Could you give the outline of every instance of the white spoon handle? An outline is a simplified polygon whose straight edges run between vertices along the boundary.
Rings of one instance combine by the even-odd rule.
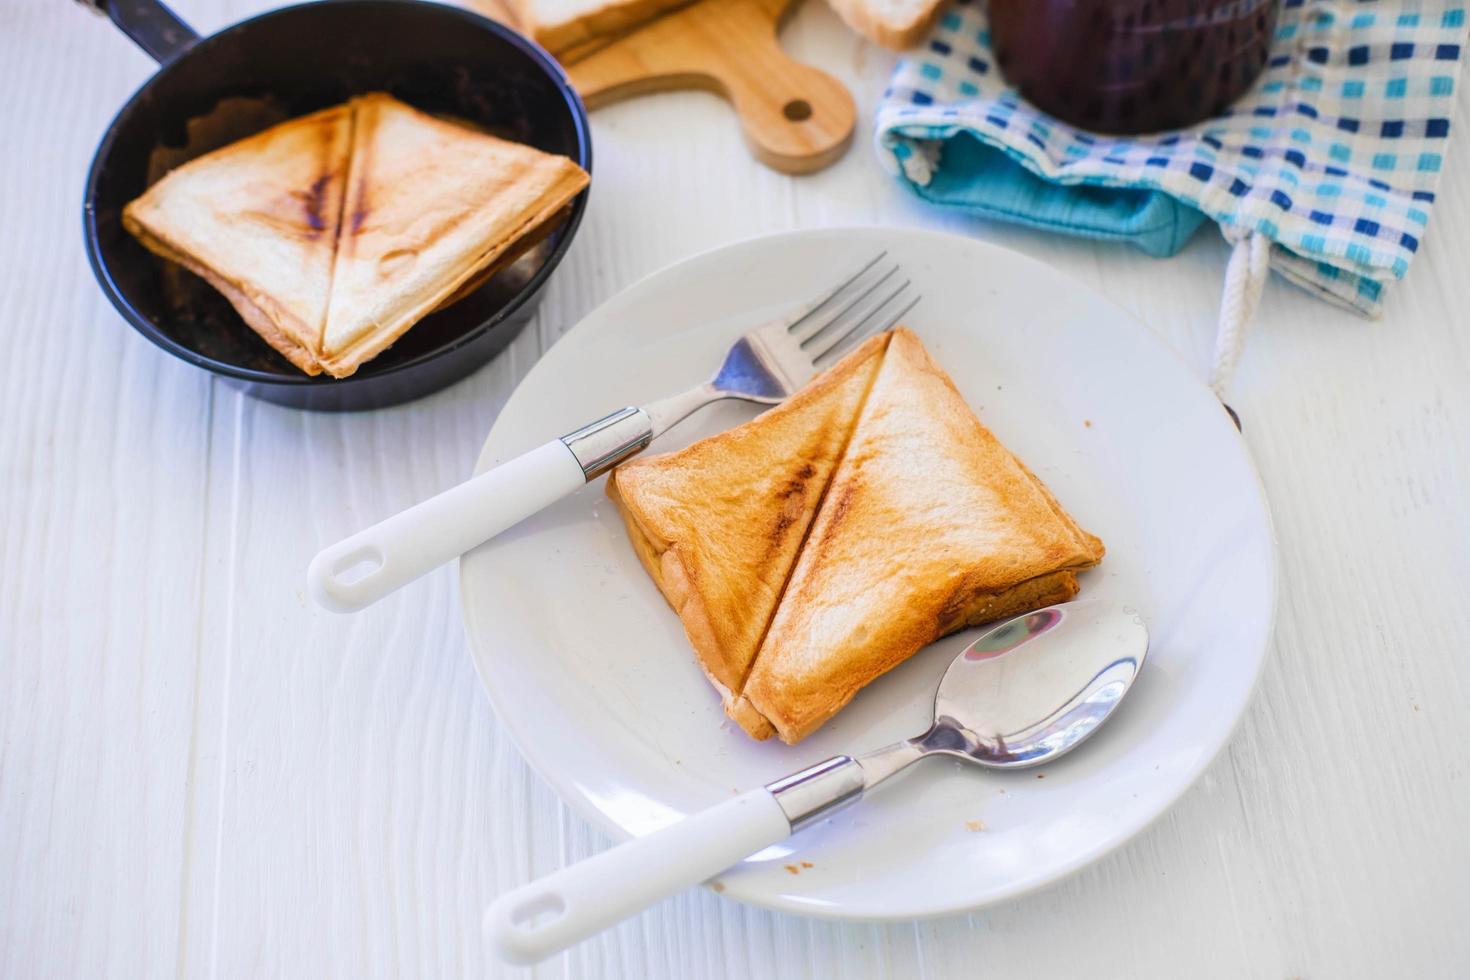
[[[553,440],[322,550],[308,569],[308,590],[318,605],[335,612],[355,612],[487,540],[586,484],[583,468],[562,440]]]
[[[528,964],[544,959],[664,899],[706,880],[761,849],[788,837],[792,829],[782,808],[767,789],[754,789],[651,834],[637,838],[498,897],[486,910],[483,927],[497,955],[506,962]]]

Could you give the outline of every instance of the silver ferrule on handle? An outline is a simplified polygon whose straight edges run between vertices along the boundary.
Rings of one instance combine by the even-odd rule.
[[[793,833],[821,818],[858,800],[868,791],[932,752],[945,752],[946,745],[933,742],[931,736],[942,727],[937,725],[927,735],[886,746],[855,758],[843,755],[831,758],[764,786],[775,799],[790,822]]]
[[[858,800],[864,791],[866,778],[863,769],[853,758],[844,755],[831,758],[765,786],[787,817],[793,833],[823,817]]]
[[[653,438],[653,425],[649,415],[640,408],[626,407],[560,438],[560,440],[571,452],[582,470],[585,478],[589,482],[647,447]]]

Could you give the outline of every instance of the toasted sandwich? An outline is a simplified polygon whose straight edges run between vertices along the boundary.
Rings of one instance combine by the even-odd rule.
[[[429,116],[382,93],[356,98],[351,160],[335,258],[331,294],[319,358],[333,376],[347,376],[394,341],[426,314],[519,255],[545,232],[588,181],[588,175],[571,160]]]
[[[791,398],[745,424],[675,452],[625,463],[607,481],[607,494],[618,504],[637,556],[680,618],[704,672],[722,696],[726,710],[742,727],[763,738],[772,730],[738,697],[808,530],[849,439],[890,340],[885,333],[865,342]]]
[[[318,357],[327,310],[352,134],[352,109],[338,106],[289,121],[195,159],[169,173],[123,210],[124,227],[150,250],[193,271],[223,293],[251,328],[300,369],[313,376],[321,371]]]
[[[124,226],[149,249],[199,275],[225,295],[248,325],[304,372],[345,377],[386,348],[425,315],[460,298],[527,250],[551,230],[589,178],[573,161],[427,115],[378,92],[282,124],[198,158],[170,172],[124,209]]]
[[[980,423],[953,385],[912,332],[899,327],[894,334],[849,443],[795,565],[741,694],[747,704],[789,744],[804,738],[848,703],[860,688],[938,638],[960,629],[1070,599],[1078,592],[1077,572],[1097,564],[1104,554],[1102,541],[1078,527],[1043,484]]]

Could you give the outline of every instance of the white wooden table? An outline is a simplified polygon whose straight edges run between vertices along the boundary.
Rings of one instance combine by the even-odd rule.
[[[81,249],[79,203],[88,157],[114,111],[153,66],[106,22],[58,0],[4,0],[0,41],[0,339],[0,971],[2,977],[522,975],[489,962],[476,924],[496,891],[606,846],[529,771],[490,711],[472,670],[447,568],[357,618],[319,613],[303,595],[302,570],[318,547],[462,478],[514,384],[567,326],[632,280],[698,250],[781,229],[849,223],[935,226],[992,240],[1045,260],[1124,304],[1204,372],[1226,248],[1208,231],[1172,260],[943,215],[914,201],[880,171],[865,138],[892,57],[854,39],[821,4],[809,3],[786,33],[789,49],[845,78],[861,105],[858,145],[831,171],[797,180],[760,168],[744,154],[731,114],[713,95],[665,94],[596,113],[597,183],[584,226],[533,325],[493,364],[442,394],[384,412],[312,415],[255,402],[166,356],[126,327],[95,287]],[[1377,324],[1329,308],[1277,280],[1270,284],[1232,394],[1275,512],[1282,576],[1276,643],[1255,701],[1231,747],[1183,802],[1131,845],[1069,881],[1033,897],[968,917],[901,925],[836,925],[755,911],[697,890],[536,969],[536,977],[1462,977],[1470,975],[1470,710],[1470,97],[1464,84],[1447,174],[1423,252]],[[179,0],[182,17],[209,32],[266,5],[258,0]]]

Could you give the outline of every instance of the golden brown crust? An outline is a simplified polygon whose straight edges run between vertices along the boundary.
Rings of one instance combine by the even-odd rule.
[[[767,740],[776,733],[776,729],[767,718],[758,711],[744,694],[726,699],[726,713],[733,720],[749,735],[759,741]]]
[[[314,353],[296,342],[294,338],[307,332],[306,327],[293,319],[288,311],[270,305],[268,298],[262,298],[266,306],[258,305],[229,283],[220,279],[207,269],[197,268],[190,261],[179,261],[185,268],[195,272],[224,296],[236,310],[246,324],[295,366],[310,376],[319,375],[322,369]],[[278,324],[294,322],[295,329],[282,329]]]
[[[1016,615],[1046,606],[1068,601],[1075,597],[1080,589],[1075,572],[1068,570],[1040,576],[1001,593],[994,594],[980,593],[972,598],[960,621],[952,628],[945,631],[944,635]]]
[[[887,334],[871,338],[792,398],[747,423],[674,453],[632,461],[618,468],[608,479],[607,494],[619,505],[638,557],[680,618],[702,667],[721,692],[732,718],[739,722],[743,713],[736,700],[787,577],[876,373],[888,340]]]
[[[487,268],[512,259],[542,235],[588,182],[588,175],[572,161],[429,116],[381,92],[354,98],[353,144],[333,275],[333,286],[319,360],[331,375],[345,377],[393,343],[417,321],[453,297]]]
[[[656,542],[638,521],[637,508],[628,506],[619,490],[616,470],[608,479],[605,489],[608,496],[618,507],[636,555],[682,623],[701,666],[728,706],[731,698],[729,684],[739,684],[742,678],[732,676],[722,649],[722,637],[711,619],[710,607],[691,577],[678,548],[665,541]]]
[[[699,664],[712,685],[720,693],[725,713],[755,739],[764,740],[774,734],[774,728],[746,699],[733,693],[726,682],[733,677],[727,665],[730,661],[723,651],[721,634],[713,626],[708,607],[690,585],[677,551],[669,548],[668,544],[657,545],[640,525],[632,508],[626,506],[617,485],[617,471],[607,479],[606,494],[617,506],[625,524],[629,539],[639,560],[681,621]]]
[[[478,290],[497,274],[511,265],[543,241],[569,216],[572,209],[569,203],[512,244],[489,265],[463,284],[453,293],[439,303],[432,312],[437,312],[451,306]]]
[[[789,684],[772,691],[773,683],[768,675],[752,675],[743,698],[759,718],[772,728],[785,744],[794,744],[808,736],[848,704],[861,689],[935,640],[958,631],[1068,600],[1076,595],[1079,588],[1074,571],[1061,571],[1036,577],[999,593],[976,593],[967,597],[953,624],[929,632],[915,632],[888,645],[878,647],[854,669],[833,671],[824,684]]]
[[[1075,571],[1094,565],[1102,556],[1101,543],[1075,526],[1041,484],[981,424],[911,331],[896,330],[852,439],[802,551],[741,693],[787,742],[798,741],[826,721],[862,687],[937,638],[969,625],[1071,597],[1076,591]]]
[[[290,312],[275,308],[273,318],[231,284],[209,269],[174,251],[140,226],[127,229],[152,252],[179,265],[203,279],[224,296],[245,322],[273,348],[299,369],[311,376],[321,373],[321,367],[313,353],[296,342],[292,337],[304,328],[297,322],[296,330],[288,332],[277,326],[277,320],[290,317]]]
[[[196,158],[174,169],[123,209],[123,226],[149,250],[199,275],[227,297],[247,324],[267,342],[309,375],[321,372],[316,356],[325,317],[351,138],[351,112],[340,105],[291,120]]]

